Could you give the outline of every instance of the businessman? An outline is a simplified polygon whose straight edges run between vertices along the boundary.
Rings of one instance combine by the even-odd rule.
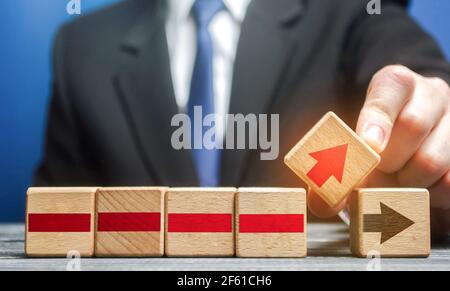
[[[53,68],[54,77],[44,157],[35,177],[35,185],[158,185],[181,186],[301,186],[299,180],[283,164],[283,156],[324,112],[332,110],[343,116],[382,157],[379,167],[366,183],[371,186],[427,187],[430,191],[433,206],[435,233],[448,233],[450,225],[450,83],[450,67],[435,41],[410,18],[406,10],[407,1],[381,1],[381,15],[369,15],[366,9],[367,1],[345,0],[128,0],[70,23],[60,29],[55,42]],[[176,150],[171,143],[171,118],[182,111],[192,117],[193,106],[202,106],[204,113],[280,114],[279,130],[280,156],[274,160],[260,160],[259,150]],[[328,217],[336,214],[345,204],[331,210],[316,194],[312,193],[308,197],[310,209],[318,216]],[[227,130],[217,133],[223,137]]]

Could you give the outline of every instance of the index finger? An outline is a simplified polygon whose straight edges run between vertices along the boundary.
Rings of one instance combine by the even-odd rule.
[[[375,74],[369,86],[365,102],[358,120],[356,132],[375,150],[380,153],[384,151],[390,138],[395,121],[403,108],[407,103],[411,97],[415,87],[416,81],[415,73],[403,66],[399,66],[395,65],[386,67]]]

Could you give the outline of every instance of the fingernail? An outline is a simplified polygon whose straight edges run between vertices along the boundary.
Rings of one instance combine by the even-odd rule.
[[[380,150],[384,150],[385,136],[384,130],[379,126],[374,124],[370,124],[368,125],[367,125],[363,133],[363,136],[365,140],[373,145],[376,145],[379,149]]]

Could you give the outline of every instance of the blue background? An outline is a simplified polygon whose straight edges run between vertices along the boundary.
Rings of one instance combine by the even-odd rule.
[[[25,193],[26,189],[30,183],[33,171],[40,158],[50,86],[50,61],[52,41],[56,30],[63,22],[76,18],[66,13],[66,6],[69,0],[0,0],[0,65],[0,216],[0,221],[22,221],[24,217]],[[450,19],[447,15],[450,11],[450,0],[415,0],[411,7],[411,14],[431,33],[436,37],[444,49],[448,57],[450,56],[450,39],[449,35]],[[81,0],[83,14],[118,0]]]

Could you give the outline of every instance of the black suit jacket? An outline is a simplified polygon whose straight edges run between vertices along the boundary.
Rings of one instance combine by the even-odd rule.
[[[54,51],[54,79],[44,156],[35,178],[35,185],[148,185],[193,186],[198,184],[190,152],[173,150],[170,142],[173,129],[170,125],[171,118],[177,111],[171,77],[165,31],[165,2],[158,0],[129,0],[77,20],[64,26],[57,35]],[[435,42],[410,18],[405,10],[406,1],[382,1],[382,15],[371,16],[366,13],[366,0],[252,0],[243,23],[235,63],[232,85],[230,113],[280,113],[280,157],[273,161],[260,161],[259,150],[226,150],[223,155],[221,171],[221,184],[225,186],[299,186],[300,182],[283,163],[283,156],[318,118],[328,110],[334,110],[354,126],[370,78],[376,71],[389,64],[403,64],[422,74],[438,76],[450,81],[450,67]]]

